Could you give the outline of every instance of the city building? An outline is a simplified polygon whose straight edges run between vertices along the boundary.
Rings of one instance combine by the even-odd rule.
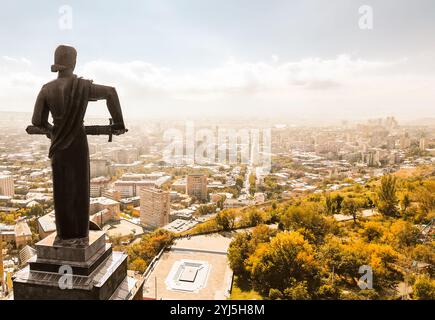
[[[207,192],[207,175],[201,174],[189,174],[187,177],[187,194],[190,196],[202,201],[206,201],[208,197]]]
[[[148,226],[152,228],[158,228],[163,226],[169,223],[170,207],[170,197],[169,192],[153,188],[143,188],[140,193],[140,205],[141,211],[140,216],[140,220],[143,225]]]
[[[38,219],[38,230],[40,238],[43,239],[47,237],[49,235],[56,231],[55,219],[55,215],[53,211],[39,218]]]
[[[32,233],[28,225],[25,221],[19,221],[15,226],[15,243],[17,248],[21,248],[25,246],[31,242],[32,240]]]
[[[120,191],[119,191],[112,189],[107,189],[102,192],[102,197],[105,197],[111,199],[115,201],[120,201],[121,199],[121,195]]]
[[[181,178],[183,179],[179,179],[173,182],[171,186],[171,190],[181,193],[186,193],[186,186],[187,182],[185,178]]]
[[[422,137],[421,139],[420,137],[419,144],[419,148],[421,151],[425,151],[426,149],[426,138]]]
[[[13,197],[15,193],[14,190],[14,181],[12,176],[8,175],[0,175],[0,195],[6,196]]]
[[[128,198],[138,196],[140,192],[140,189],[144,188],[161,187],[164,183],[168,182],[171,178],[170,176],[160,174],[156,175],[150,174],[130,174],[128,173],[123,175],[120,179],[114,182],[113,188],[120,192],[122,198]]]
[[[90,161],[90,177],[93,178],[101,176],[107,176],[109,172],[109,164],[107,160],[99,158],[91,158]]]
[[[101,177],[92,178],[90,181],[90,197],[94,198],[103,196],[104,191],[108,188],[108,185],[111,179],[103,176],[99,176]]]
[[[106,220],[119,220],[120,207],[120,203],[117,201],[104,197],[100,197],[96,198],[91,198],[90,201],[90,215],[93,215],[104,210],[107,210],[106,217],[107,215]]]

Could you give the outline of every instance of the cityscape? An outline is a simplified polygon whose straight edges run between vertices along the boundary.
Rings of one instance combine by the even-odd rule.
[[[165,319],[261,318],[291,314],[299,307],[305,315],[319,310],[348,316],[364,304],[389,307],[389,314],[421,311],[407,305],[435,300],[435,48],[435,4],[433,0],[320,1],[316,0],[232,0],[28,1],[2,2],[0,25],[0,308],[30,300],[125,301],[124,315],[135,306]],[[85,315],[84,308],[67,308],[63,312],[75,309]]]
[[[129,273],[145,299],[213,300],[218,299],[406,299],[416,298],[417,284],[433,274],[435,139],[435,123],[430,118],[423,124],[412,123],[404,125],[392,117],[363,120],[359,122],[341,121],[334,125],[318,126],[261,122],[262,130],[270,130],[269,139],[244,139],[240,136],[234,138],[236,148],[226,141],[199,150],[216,150],[226,155],[221,162],[213,161],[199,164],[185,153],[177,163],[163,160],[168,147],[167,129],[187,130],[184,122],[127,121],[130,130],[128,135],[117,137],[110,143],[103,137],[89,137],[90,163],[90,220],[104,230],[107,241],[117,250],[127,253]],[[31,114],[3,113],[1,121],[0,164],[1,223],[3,275],[2,299],[12,299],[12,277],[36,255],[34,244],[56,231],[53,202],[51,167],[47,156],[48,146],[46,137],[26,135],[24,129]],[[256,283],[249,273],[259,272],[252,268],[249,255],[249,242],[295,241],[294,247],[302,238],[305,253],[322,256],[325,250],[345,250],[346,245],[365,246],[378,243],[379,248],[363,248],[359,250],[375,250],[373,259],[385,259],[375,272],[374,289],[364,290],[348,281],[359,277],[358,270],[341,264],[339,257],[323,257],[325,265],[314,266],[305,275],[298,270],[288,274],[297,284],[285,290],[273,287],[277,274],[262,275],[266,283]],[[213,132],[231,127],[235,133],[245,128],[246,121],[204,121],[196,121],[195,132],[208,128]],[[378,194],[385,177],[397,177],[393,208],[384,208]],[[105,123],[105,119],[91,118],[92,123]],[[198,149],[204,141],[196,140],[193,149]],[[249,156],[244,163],[240,155],[247,151]],[[382,282],[376,284],[377,273],[382,274]],[[359,256],[352,263],[366,261]],[[258,159],[270,159],[270,165]],[[239,155],[231,158],[231,151]]]

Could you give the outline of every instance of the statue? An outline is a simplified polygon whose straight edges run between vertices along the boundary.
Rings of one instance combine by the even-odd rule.
[[[77,52],[72,46],[61,45],[56,49],[54,57],[55,62],[51,67],[51,72],[58,72],[58,78],[44,85],[37,98],[32,119],[33,126],[27,127],[27,132],[31,134],[46,134],[51,140],[49,155],[52,167],[54,204],[56,229],[57,233],[56,242],[63,245],[72,245],[85,246],[88,241],[89,232],[90,182],[89,153],[87,138],[87,134],[110,134],[110,142],[112,134],[119,135],[128,131],[125,127],[117,93],[114,87],[95,84],[91,81],[76,76],[73,72],[75,68]],[[83,123],[86,110],[89,101],[94,101],[106,99],[107,107],[113,120],[109,126],[95,126],[85,127]],[[48,122],[49,111],[53,119],[53,125]]]

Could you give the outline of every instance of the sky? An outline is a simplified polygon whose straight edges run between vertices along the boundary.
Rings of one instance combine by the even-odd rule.
[[[57,75],[50,72],[54,50],[58,44],[70,44],[78,49],[76,73],[97,83],[116,87],[126,117],[233,117],[246,116],[279,118],[342,119],[370,118],[394,115],[400,119],[434,117],[435,93],[435,2],[431,0],[268,0],[207,0],[83,1],[79,0],[45,1],[1,1],[0,17],[0,111],[32,112],[38,89]],[[363,5],[369,5],[373,13],[371,29],[360,28],[361,19],[367,17],[367,11],[358,12]],[[103,102],[88,106],[88,114],[108,114]]]

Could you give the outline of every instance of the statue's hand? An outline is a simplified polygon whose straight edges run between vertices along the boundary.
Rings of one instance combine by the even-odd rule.
[[[114,135],[120,135],[125,133],[129,130],[125,129],[122,129],[116,130],[116,128],[113,132]]]
[[[120,124],[113,124],[112,127],[114,136],[115,135],[120,135],[125,133],[129,130],[126,129],[124,124],[122,123]]]

